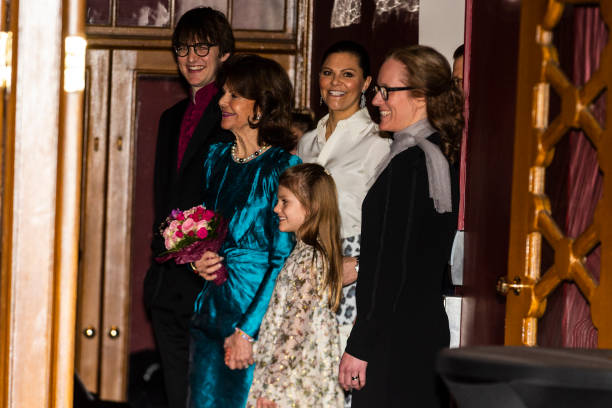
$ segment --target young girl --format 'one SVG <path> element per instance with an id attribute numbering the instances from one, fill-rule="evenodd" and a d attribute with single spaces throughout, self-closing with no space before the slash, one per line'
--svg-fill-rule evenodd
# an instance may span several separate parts
<path id="1" fill-rule="evenodd" d="M 338 382 L 337 369 L 341 354 L 337 322 L 334 313 L 340 302 L 342 283 L 342 259 L 340 237 L 340 219 L 335 185 L 331 176 L 319 164 L 302 164 L 287 169 L 279 179 L 278 202 L 274 210 L 279 218 L 279 229 L 284 232 L 295 232 L 297 243 L 279 275 L 271 300 L 260 329 L 260 336 L 254 347 L 254 358 L 256 365 L 253 384 L 249 394 L 247 407 L 259 408 L 276 407 L 343 407 L 343 394 Z"/>

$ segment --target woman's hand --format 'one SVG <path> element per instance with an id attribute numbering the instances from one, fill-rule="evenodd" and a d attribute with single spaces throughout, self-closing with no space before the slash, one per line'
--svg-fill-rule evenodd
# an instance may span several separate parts
<path id="1" fill-rule="evenodd" d="M 345 352 L 342 357 L 339 369 L 339 382 L 343 389 L 346 391 L 353 389 L 361 390 L 366 384 L 366 375 L 367 361 L 360 360 Z"/>
<path id="2" fill-rule="evenodd" d="M 262 397 L 257 399 L 256 408 L 275 408 L 277 407 L 276 403 L 270 400 L 269 400 Z"/>
<path id="3" fill-rule="evenodd" d="M 356 270 L 357 258 L 353 257 L 343 257 L 343 286 L 347 286 L 347 285 L 351 284 L 357 280 L 358 274 Z"/>
<path id="4" fill-rule="evenodd" d="M 232 351 L 226 354 L 226 365 L 231 369 L 244 369 L 254 363 L 252 347 L 252 343 L 245 339 L 236 331 L 235 333 L 225 339 L 224 346 L 225 350 L 229 349 Z"/>
<path id="5" fill-rule="evenodd" d="M 222 266 L 221 262 L 224 258 L 213 252 L 207 251 L 202 256 L 197 262 L 196 260 L 194 267 L 196 272 L 207 281 L 215 280 L 217 276 L 215 272 L 219 270 Z"/>

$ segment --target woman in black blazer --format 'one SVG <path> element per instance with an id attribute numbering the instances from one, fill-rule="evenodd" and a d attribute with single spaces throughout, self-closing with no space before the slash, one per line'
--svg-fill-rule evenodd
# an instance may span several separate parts
<path id="1" fill-rule="evenodd" d="M 353 389 L 353 407 L 439 407 L 442 393 L 434 372 L 435 354 L 449 343 L 449 329 L 442 298 L 442 277 L 448 261 L 457 219 L 458 186 L 455 168 L 463 124 L 461 92 L 452 80 L 449 64 L 441 54 L 429 47 L 413 46 L 396 50 L 389 54 L 379 72 L 373 103 L 379 108 L 381 118 L 380 129 L 395 133 L 389 156 L 378 167 L 374 183 L 365 198 L 362 208 L 362 242 L 357 285 L 357 318 L 340 365 L 339 381 L 345 389 Z"/>

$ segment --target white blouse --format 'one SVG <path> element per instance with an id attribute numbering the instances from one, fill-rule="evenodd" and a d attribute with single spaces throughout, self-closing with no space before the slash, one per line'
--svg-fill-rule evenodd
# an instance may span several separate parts
<path id="1" fill-rule="evenodd" d="M 326 141 L 325 136 L 326 126 L 329 115 L 324 116 L 318 123 L 317 128 L 303 135 L 298 144 L 297 155 L 305 162 L 317 163 L 325 167 L 332 175 L 337 187 L 342 226 L 341 233 L 343 238 L 359 235 L 361 228 L 361 208 L 362 202 L 373 181 L 371 179 L 379 162 L 389 154 L 391 140 L 380 137 L 378 127 L 370 118 L 367 108 L 363 108 L 347 119 L 339 121 L 334 131 Z"/>

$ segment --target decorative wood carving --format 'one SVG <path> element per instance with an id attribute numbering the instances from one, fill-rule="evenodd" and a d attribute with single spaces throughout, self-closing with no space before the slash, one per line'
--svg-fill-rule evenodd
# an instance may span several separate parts
<path id="1" fill-rule="evenodd" d="M 612 5 L 609 1 L 561 0 L 535 0 L 523 3 L 522 8 L 518 90 L 510 247 L 508 282 L 519 278 L 524 286 L 518 295 L 509 294 L 507 300 L 505 341 L 507 345 L 523 345 L 532 346 L 536 344 L 537 320 L 545 311 L 547 298 L 562 281 L 574 281 L 591 306 L 591 317 L 599 332 L 599 348 L 612 348 L 612 263 L 612 177 L 612 128 L 605 128 L 596 120 L 590 109 L 591 104 L 612 82 L 612 41 L 608 40 L 599 68 L 583 87 L 576 87 L 569 81 L 559 65 L 557 51 L 553 43 L 553 30 L 558 23 L 567 4 L 586 4 L 599 3 L 601 14 L 609 28 L 612 23 Z M 582 129 L 598 152 L 599 165 L 604 175 L 604 194 L 597 207 L 593 223 L 576 238 L 567 237 L 552 218 L 550 201 L 544 190 L 546 169 L 553 159 L 555 145 L 572 128 Z M 596 281 L 585 264 L 586 257 L 597 245 L 601 245 L 602 253 L 600 281 Z M 543 273 L 540 269 L 542 239 L 546 240 L 555 251 L 554 264 Z M 549 122 L 549 103 L 551 86 L 561 99 L 561 113 Z M 607 108 L 606 123 L 612 123 L 612 109 Z M 607 92 L 607 106 L 612 107 L 612 92 Z"/>

